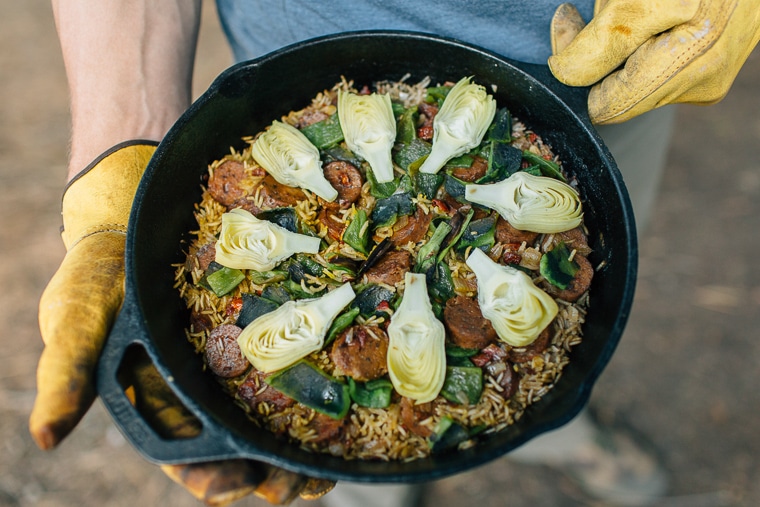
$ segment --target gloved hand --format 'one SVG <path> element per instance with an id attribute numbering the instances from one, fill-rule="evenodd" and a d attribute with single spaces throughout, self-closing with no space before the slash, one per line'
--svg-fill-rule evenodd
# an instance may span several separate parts
<path id="1" fill-rule="evenodd" d="M 548 61 L 551 71 L 559 81 L 571 86 L 592 86 L 588 100 L 589 114 L 592 122 L 598 124 L 620 123 L 653 109 L 671 103 L 711 104 L 720 101 L 728 92 L 741 67 L 760 39 L 760 8 L 756 0 L 597 0 L 593 19 L 586 27 L 574 6 L 564 4 L 558 8 L 552 21 L 552 43 L 554 55 Z"/>
<path id="2" fill-rule="evenodd" d="M 135 142 L 118 146 L 97 160 L 71 182 L 64 193 L 62 211 L 64 227 L 62 237 L 67 252 L 62 263 L 42 294 L 39 311 L 40 330 L 45 346 L 37 368 L 37 394 L 29 424 L 31 434 L 40 448 L 51 449 L 66 437 L 88 410 L 95 398 L 94 373 L 103 345 L 123 300 L 125 234 L 132 202 L 140 179 L 155 149 L 153 143 Z M 165 473 L 208 505 L 223 505 L 253 492 L 273 503 L 286 503 L 300 493 L 307 498 L 318 496 L 333 487 L 329 481 L 311 480 L 289 472 L 246 460 L 232 460 L 220 462 L 162 467 Z M 196 420 L 179 402 L 151 364 L 137 361 L 125 380 L 135 404 L 163 437 L 185 437 L 195 435 L 200 429 Z"/>

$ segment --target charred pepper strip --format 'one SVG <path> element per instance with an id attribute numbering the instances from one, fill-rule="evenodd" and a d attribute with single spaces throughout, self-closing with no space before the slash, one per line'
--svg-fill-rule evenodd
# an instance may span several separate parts
<path id="1" fill-rule="evenodd" d="M 334 419 L 341 419 L 346 416 L 350 406 L 350 398 L 349 387 L 345 384 L 330 376 L 306 360 L 301 360 L 293 365 L 274 374 L 264 381 L 270 386 L 300 403 Z"/>

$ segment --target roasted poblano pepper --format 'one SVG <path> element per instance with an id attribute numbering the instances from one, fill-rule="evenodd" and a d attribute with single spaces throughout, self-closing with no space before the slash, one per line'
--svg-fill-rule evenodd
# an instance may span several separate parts
<path id="1" fill-rule="evenodd" d="M 300 360 L 292 366 L 277 372 L 264 381 L 270 386 L 306 406 L 335 419 L 340 419 L 346 416 L 350 406 L 350 395 L 348 386 L 327 374 L 307 360 Z"/>

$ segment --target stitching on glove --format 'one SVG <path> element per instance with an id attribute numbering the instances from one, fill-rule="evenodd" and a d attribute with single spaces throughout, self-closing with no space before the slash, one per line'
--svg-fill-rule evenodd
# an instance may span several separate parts
<path id="1" fill-rule="evenodd" d="M 99 225 L 86 229 L 82 235 L 71 245 L 67 249 L 67 251 L 72 249 L 80 242 L 86 238 L 101 233 L 116 233 L 126 235 L 126 231 L 127 227 L 121 224 L 99 224 Z"/>

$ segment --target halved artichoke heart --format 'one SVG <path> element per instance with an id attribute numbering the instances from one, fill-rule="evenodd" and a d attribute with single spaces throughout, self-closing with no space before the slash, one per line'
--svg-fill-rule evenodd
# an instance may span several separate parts
<path id="1" fill-rule="evenodd" d="M 222 222 L 220 236 L 216 244 L 216 262 L 226 267 L 238 269 L 251 269 L 262 272 L 271 270 L 283 260 L 296 253 L 319 253 L 320 238 L 295 233 L 266 220 L 260 220 L 247 211 L 240 208 L 236 208 L 222 215 Z"/>
<path id="2" fill-rule="evenodd" d="M 319 298 L 288 301 L 275 310 L 259 317 L 245 327 L 237 339 L 240 349 L 253 366 L 262 372 L 272 372 L 287 367 L 323 347 L 326 333 L 336 316 L 356 297 L 350 283 L 346 283 Z"/>
<path id="3" fill-rule="evenodd" d="M 490 321 L 500 339 L 506 343 L 515 347 L 522 347 L 531 344 L 556 316 L 559 308 L 553 298 L 536 286 L 527 274 L 514 268 L 496 263 L 479 249 L 474 249 L 465 262 L 476 275 L 478 291 L 478 300 L 483 316 Z"/>
<path id="4" fill-rule="evenodd" d="M 390 379 L 396 391 L 400 394 L 421 403 L 429 402 L 436 398 L 444 383 L 446 372 L 445 343 L 445 330 L 443 325 L 434 315 L 427 291 L 425 275 L 406 272 L 405 277 L 405 291 L 400 305 L 394 314 L 388 327 L 389 345 L 387 362 Z"/>
<path id="5" fill-rule="evenodd" d="M 324 176 L 319 151 L 308 139 L 305 135 L 296 128 L 286 123 L 275 120 L 269 128 L 256 139 L 252 146 L 252 158 L 281 184 L 306 189 L 328 201 L 333 201 L 337 198 L 338 192 Z"/>
<path id="6" fill-rule="evenodd" d="M 377 182 L 386 183 L 394 180 L 394 173 L 391 153 L 396 137 L 396 125 L 390 97 L 386 94 L 357 95 L 349 92 L 339 91 L 338 95 L 337 110 L 345 141 L 349 149 L 368 163 Z"/>
<path id="7" fill-rule="evenodd" d="M 497 107 L 495 99 L 487 93 L 484 87 L 471 82 L 472 77 L 465 77 L 455 84 L 447 95 L 439 111 L 433 121 L 433 142 L 431 152 L 420 167 L 420 173 L 436 173 L 451 159 L 461 155 L 479 145 L 494 118 Z"/>
<path id="8" fill-rule="evenodd" d="M 555 233 L 570 230 L 580 225 L 583 217 L 581 201 L 577 191 L 569 185 L 553 178 L 542 176 L 535 176 L 525 172 L 518 172 L 500 182 L 489 184 L 466 184 L 465 189 L 465 199 L 471 202 L 483 205 L 495 210 L 514 227 L 521 230 L 543 233 Z"/>

